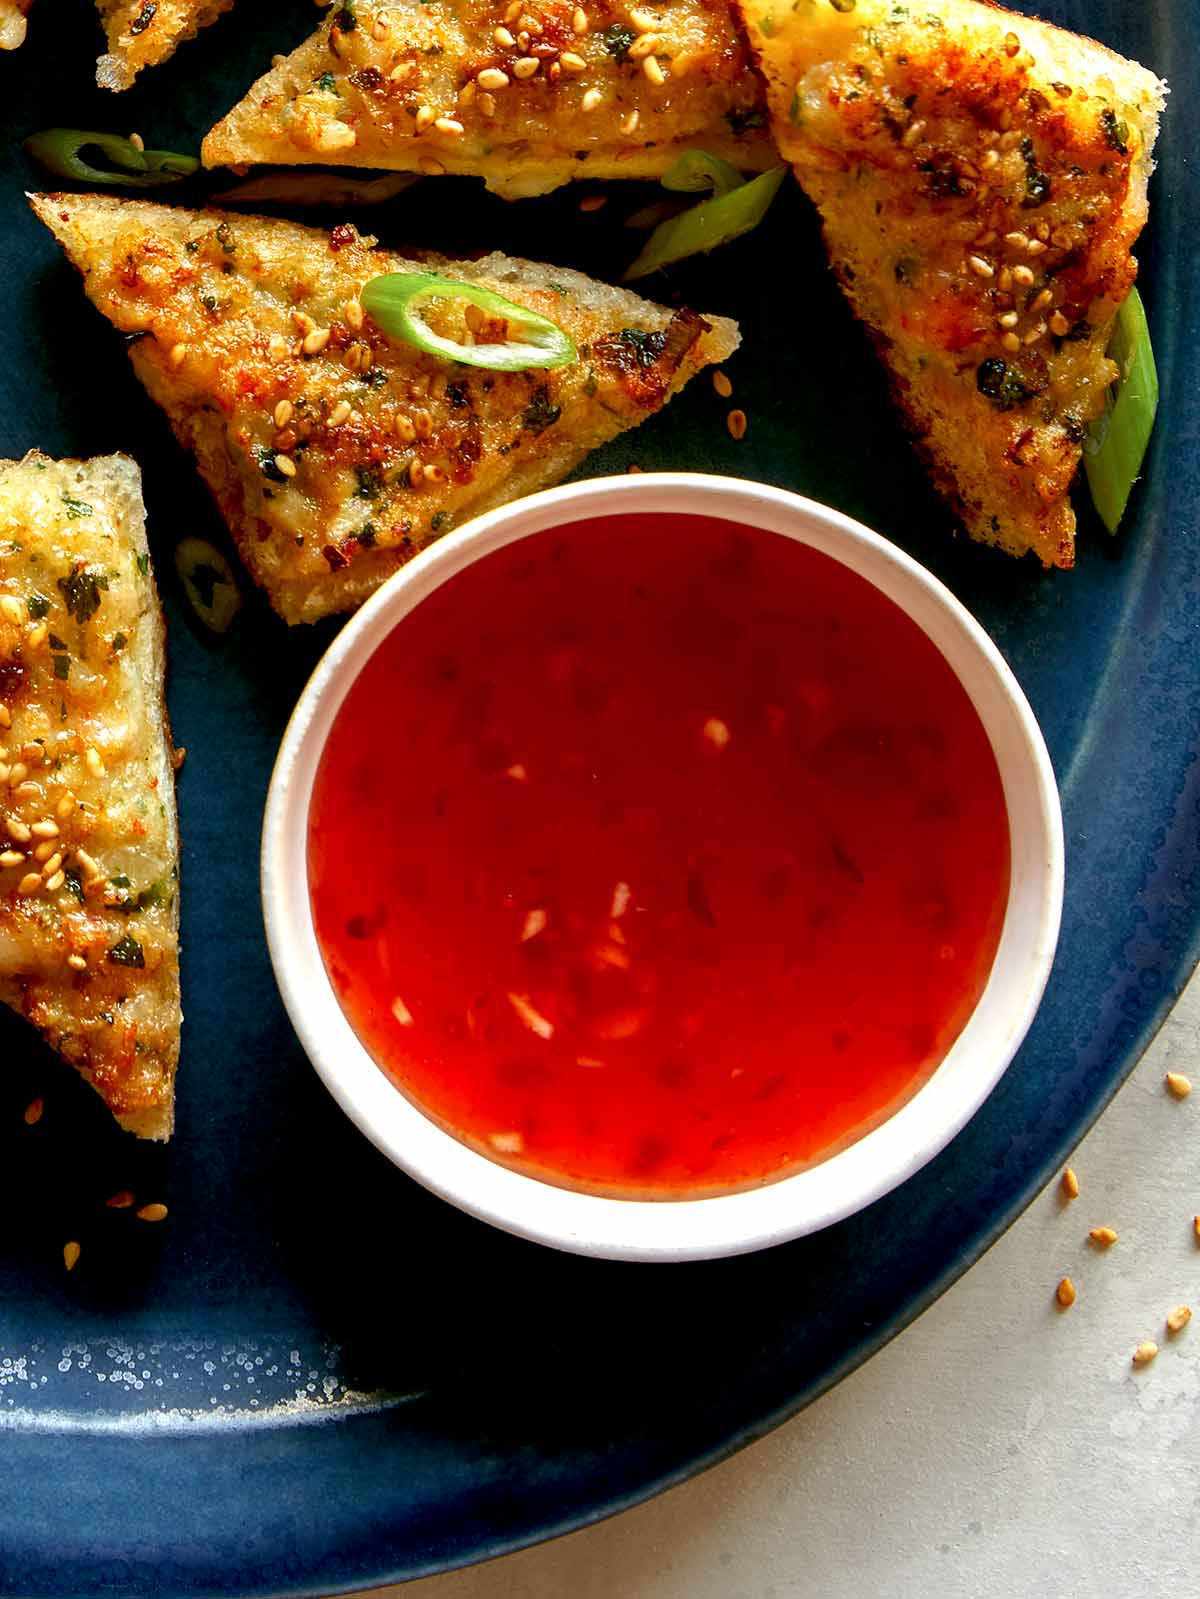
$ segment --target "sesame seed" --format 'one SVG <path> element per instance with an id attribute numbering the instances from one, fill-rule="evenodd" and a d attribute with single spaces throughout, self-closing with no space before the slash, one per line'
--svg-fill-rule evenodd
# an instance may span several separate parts
<path id="1" fill-rule="evenodd" d="M 1052 291 L 1048 288 L 1044 288 L 1035 298 L 1032 302 L 1029 308 L 1032 312 L 1037 312 L 1045 308 L 1051 303 L 1053 296 Z"/>
<path id="2" fill-rule="evenodd" d="M 739 408 L 729 411 L 726 421 L 729 433 L 735 440 L 740 441 L 745 437 L 748 424 L 745 412 Z"/>
<path id="3" fill-rule="evenodd" d="M 423 409 L 415 412 L 412 418 L 417 437 L 422 440 L 427 440 L 432 434 L 432 418 L 429 412 Z"/>
<path id="4" fill-rule="evenodd" d="M 1191 1308 L 1185 1304 L 1181 1304 L 1173 1309 L 1166 1319 L 1166 1327 L 1169 1336 L 1175 1336 L 1190 1322 L 1192 1315 Z"/>
<path id="5" fill-rule="evenodd" d="M 28 1126 L 34 1126 L 41 1120 L 44 1110 L 44 1100 L 40 1097 L 34 1097 L 25 1108 L 23 1115 L 24 1122 Z"/>
<path id="6" fill-rule="evenodd" d="M 1091 1240 L 1104 1249 L 1110 1248 L 1118 1239 L 1118 1235 L 1115 1230 L 1107 1226 L 1099 1226 L 1090 1229 L 1088 1236 Z"/>
<path id="7" fill-rule="evenodd" d="M 435 120 L 434 127 L 436 131 L 445 136 L 454 138 L 461 137 L 464 132 L 464 125 L 456 119 L 447 117 L 440 117 Z"/>
<path id="8" fill-rule="evenodd" d="M 489 1143 L 499 1153 L 518 1154 L 524 1150 L 524 1138 L 518 1130 L 503 1132 L 494 1132 L 489 1135 Z"/>
<path id="9" fill-rule="evenodd" d="M 922 119 L 917 119 L 909 124 L 902 137 L 901 142 L 903 146 L 910 147 L 916 144 L 926 127 L 926 122 Z"/>
<path id="10" fill-rule="evenodd" d="M 178 369 L 186 358 L 188 353 L 188 347 L 186 343 L 180 342 L 174 345 L 169 354 L 169 363 L 172 369 Z"/>
<path id="11" fill-rule="evenodd" d="M 397 414 L 393 425 L 397 434 L 405 443 L 413 443 L 416 438 L 416 430 L 411 420 L 403 414 Z"/>
<path id="12" fill-rule="evenodd" d="M 146 149 L 143 137 L 138 132 L 132 132 L 128 137 L 128 141 L 136 151 L 142 152 Z"/>
<path id="13" fill-rule="evenodd" d="M 645 10 L 635 9 L 629 12 L 629 22 L 640 35 L 654 30 L 658 25 L 658 20 Z"/>
<path id="14" fill-rule="evenodd" d="M 1013 329 L 1017 324 L 1019 319 L 1017 311 L 1008 311 L 997 317 L 997 322 L 1000 327 L 1006 329 Z"/>
<path id="15" fill-rule="evenodd" d="M 586 196 L 579 201 L 578 208 L 581 213 L 593 213 L 603 208 L 607 202 L 607 196 L 598 194 Z"/>
<path id="16" fill-rule="evenodd" d="M 1023 250 L 1027 247 L 1029 241 L 1028 237 L 1024 232 L 1018 231 L 1013 231 L 1004 235 L 1005 243 L 1014 249 Z"/>
<path id="17" fill-rule="evenodd" d="M 37 649 L 44 643 L 48 635 L 48 625 L 44 622 L 39 622 L 31 627 L 27 636 L 27 641 L 30 648 Z"/>
<path id="18" fill-rule="evenodd" d="M 457 102 L 460 107 L 468 107 L 474 103 L 477 92 L 477 85 L 475 80 L 469 80 L 458 90 Z"/>
<path id="19" fill-rule="evenodd" d="M 65 873 L 61 870 L 55 872 L 47 878 L 45 884 L 46 890 L 50 893 L 56 893 L 63 887 L 65 880 Z"/>
<path id="20" fill-rule="evenodd" d="M 67 957 L 67 965 L 77 971 L 87 970 L 87 960 L 81 955 L 77 954 L 73 954 Z"/>
<path id="21" fill-rule="evenodd" d="M 24 618 L 24 611 L 19 600 L 10 595 L 0 596 L 0 612 L 11 622 L 19 624 Z"/>
<path id="22" fill-rule="evenodd" d="M 506 72 L 498 68 L 486 68 L 479 73 L 476 80 L 480 88 L 486 90 L 499 90 L 508 87 L 510 80 Z"/>
<path id="23" fill-rule="evenodd" d="M 7 729 L 11 727 L 11 715 L 8 706 L 0 701 L 0 726 Z"/>
<path id="24" fill-rule="evenodd" d="M 430 482 L 436 484 L 444 483 L 446 480 L 446 474 L 442 467 L 434 463 L 425 466 L 424 471 L 425 478 Z"/>
<path id="25" fill-rule="evenodd" d="M 304 354 L 308 356 L 314 356 L 319 354 L 325 349 L 330 337 L 330 329 L 315 329 L 304 337 L 302 346 Z"/>
<path id="26" fill-rule="evenodd" d="M 518 26 L 520 31 L 541 35 L 543 31 L 542 24 L 534 17 L 527 13 L 519 15 Z"/>
<path id="27" fill-rule="evenodd" d="M 39 872 L 29 872 L 21 878 L 17 886 L 18 894 L 29 895 L 36 893 L 42 886 L 43 879 Z"/>
<path id="28" fill-rule="evenodd" d="M 995 167 L 998 163 L 1000 158 L 998 152 L 994 149 L 987 149 L 980 158 L 980 165 L 983 170 L 989 170 Z"/>
<path id="29" fill-rule="evenodd" d="M 114 1193 L 105 1202 L 107 1208 L 116 1209 L 130 1208 L 134 1204 L 135 1196 L 132 1191 L 125 1190 Z"/>
<path id="30" fill-rule="evenodd" d="M 41 862 L 44 873 L 49 877 L 59 870 L 63 861 L 63 856 L 61 850 L 56 849 L 53 841 L 40 845 L 34 853 L 37 860 Z M 47 852 L 44 856 L 43 851 Z"/>
<path id="31" fill-rule="evenodd" d="M 656 57 L 648 56 L 643 60 L 642 67 L 645 77 L 656 86 L 662 86 L 666 80 L 666 74 Z"/>
<path id="32" fill-rule="evenodd" d="M 414 458 L 410 463 L 408 474 L 410 485 L 415 488 L 419 486 L 424 476 L 424 467 L 420 460 Z"/>
<path id="33" fill-rule="evenodd" d="M 517 78 L 522 80 L 529 79 L 539 71 L 540 63 L 537 59 L 531 56 L 521 56 L 513 64 L 513 75 Z"/>
<path id="34" fill-rule="evenodd" d="M 721 369 L 715 369 L 712 374 L 712 386 L 719 397 L 726 399 L 732 395 L 733 387 L 730 379 Z"/>
<path id="35" fill-rule="evenodd" d="M 1165 1081 L 1167 1088 L 1173 1096 L 1179 1099 L 1186 1098 L 1192 1092 L 1192 1085 L 1190 1079 L 1182 1073 L 1171 1072 L 1166 1074 Z"/>
<path id="36" fill-rule="evenodd" d="M 628 60 L 641 60 L 651 54 L 659 48 L 661 40 L 658 34 L 651 32 L 645 32 L 631 44 L 627 52 Z"/>
<path id="37" fill-rule="evenodd" d="M 1026 247 L 1026 254 L 1035 256 L 1044 252 L 1047 247 L 1046 242 L 1039 239 L 1030 239 Z"/>
<path id="38" fill-rule="evenodd" d="M 89 853 L 82 849 L 77 848 L 74 852 L 75 858 L 87 874 L 90 879 L 98 878 L 101 874 L 99 865 Z"/>
<path id="39" fill-rule="evenodd" d="M 433 107 L 426 104 L 419 107 L 415 115 L 414 126 L 417 134 L 423 133 L 435 122 L 437 114 Z"/>
<path id="40" fill-rule="evenodd" d="M 639 121 L 639 111 L 635 108 L 629 112 L 619 125 L 620 131 L 624 136 L 630 136 L 636 131 Z"/>
<path id="41" fill-rule="evenodd" d="M 286 398 L 279 401 L 276 405 L 273 412 L 273 419 L 276 427 L 282 429 L 291 419 L 294 413 L 294 408 L 292 402 Z"/>
<path id="42" fill-rule="evenodd" d="M 15 788 L 20 786 L 28 775 L 28 766 L 22 761 L 17 761 L 8 768 L 8 776 L 7 780 L 11 786 Z"/>
<path id="43" fill-rule="evenodd" d="M 507 27 L 497 27 L 493 33 L 494 42 L 503 49 L 510 49 L 515 47 L 516 39 Z"/>
<path id="44" fill-rule="evenodd" d="M 1063 337 L 1070 331 L 1070 324 L 1062 312 L 1055 310 L 1049 321 L 1050 331 L 1057 337 Z"/>
<path id="45" fill-rule="evenodd" d="M 575 34 L 582 37 L 588 32 L 589 24 L 587 15 L 582 7 L 575 7 L 572 18 L 572 28 Z"/>
<path id="46" fill-rule="evenodd" d="M 51 819 L 44 819 L 32 824 L 30 831 L 36 837 L 40 839 L 52 839 L 57 837 L 60 831 L 57 823 Z"/>
<path id="47" fill-rule="evenodd" d="M 591 87 L 585 91 L 581 101 L 581 107 L 584 112 L 591 112 L 599 106 L 603 99 L 603 93 L 599 88 Z"/>
<path id="48" fill-rule="evenodd" d="M 1073 1168 L 1068 1166 L 1064 1169 L 1061 1180 L 1061 1190 L 1066 1198 L 1071 1199 L 1078 1197 L 1080 1190 L 1079 1180 Z"/>
<path id="49" fill-rule="evenodd" d="M 1034 281 L 1034 275 L 1031 269 L 1023 265 L 1018 265 L 1012 269 L 1012 278 L 1014 283 L 1022 287 L 1030 287 Z"/>
<path id="50" fill-rule="evenodd" d="M 0 852 L 0 867 L 10 869 L 24 865 L 25 857 L 21 852 L 9 849 Z"/>
<path id="51" fill-rule="evenodd" d="M 968 264 L 972 272 L 977 276 L 983 279 L 991 279 L 995 274 L 993 266 L 983 258 L 977 255 L 968 255 Z"/>
<path id="52" fill-rule="evenodd" d="M 286 478 L 294 478 L 297 474 L 296 464 L 286 455 L 281 453 L 275 455 L 273 463 L 276 469 Z"/>
<path id="53" fill-rule="evenodd" d="M 5 825 L 10 838 L 16 843 L 29 843 L 31 836 L 29 827 L 15 818 L 8 818 Z"/>
<path id="54" fill-rule="evenodd" d="M 349 402 L 341 399 L 334 407 L 329 415 L 328 422 L 330 426 L 338 426 L 350 416 L 352 408 Z"/>
<path id="55" fill-rule="evenodd" d="M 536 908 L 530 910 L 525 916 L 520 937 L 520 942 L 527 942 L 536 937 L 544 930 L 548 923 L 548 916 L 545 908 Z"/>
<path id="56" fill-rule="evenodd" d="M 73 1270 L 79 1260 L 81 1252 L 80 1244 L 73 1240 L 64 1244 L 62 1253 L 65 1268 L 69 1272 Z"/>
<path id="57" fill-rule="evenodd" d="M 372 37 L 377 41 L 382 41 L 390 31 L 390 18 L 386 12 L 382 12 L 377 15 L 372 24 Z"/>
<path id="58" fill-rule="evenodd" d="M 1132 1364 L 1136 1367 L 1147 1365 L 1155 1359 L 1159 1351 L 1157 1343 L 1152 1340 L 1146 1340 L 1139 1344 L 1132 1355 Z"/>
<path id="59" fill-rule="evenodd" d="M 586 70 L 587 63 L 582 57 L 573 52 L 563 52 L 559 58 L 563 70 L 576 75 Z"/>
<path id="60" fill-rule="evenodd" d="M 522 10 L 522 0 L 511 0 L 505 11 L 504 16 L 505 22 L 514 22 Z"/>
<path id="61" fill-rule="evenodd" d="M 481 93 L 478 98 L 478 104 L 480 109 L 484 116 L 491 117 L 495 115 L 496 109 L 496 103 L 493 95 L 489 93 Z"/>
<path id="62" fill-rule="evenodd" d="M 140 1207 L 136 1212 L 138 1219 L 149 1222 L 158 1222 L 164 1220 L 168 1214 L 168 1207 L 160 1202 L 153 1202 Z"/>
<path id="63" fill-rule="evenodd" d="M 1005 34 L 1004 42 L 1004 46 L 1007 57 L 1014 57 L 1018 52 L 1020 48 L 1020 41 L 1017 35 L 1011 31 Z"/>
<path id="64" fill-rule="evenodd" d="M 56 806 L 56 814 L 61 821 L 65 819 L 76 809 L 76 800 L 72 794 L 68 793 L 62 796 Z"/>
<path id="65" fill-rule="evenodd" d="M 1063 1277 L 1058 1284 L 1055 1296 L 1058 1304 L 1065 1309 L 1071 1306 L 1076 1300 L 1076 1289 L 1070 1277 Z"/>

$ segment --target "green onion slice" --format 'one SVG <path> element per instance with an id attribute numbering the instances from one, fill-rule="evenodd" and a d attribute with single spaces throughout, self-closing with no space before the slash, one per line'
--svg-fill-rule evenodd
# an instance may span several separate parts
<path id="1" fill-rule="evenodd" d="M 468 365 L 501 371 L 559 367 L 577 359 L 576 347 L 566 332 L 552 321 L 481 286 L 428 273 L 395 273 L 378 276 L 367 283 L 359 297 L 364 309 L 388 337 L 403 340 L 426 352 Z M 423 310 L 435 303 L 456 300 L 472 305 L 507 323 L 512 337 L 502 342 L 466 344 L 439 334 L 424 320 Z"/>
<path id="2" fill-rule="evenodd" d="M 218 548 L 205 539 L 191 536 L 181 540 L 175 552 L 175 566 L 191 607 L 201 622 L 214 633 L 223 634 L 230 626 L 242 604 L 241 593 L 229 563 Z"/>
<path id="3" fill-rule="evenodd" d="M 626 281 L 643 277 L 695 254 L 708 252 L 750 231 L 760 223 L 784 179 L 787 169 L 780 165 L 729 192 L 699 203 L 680 215 L 660 224 L 650 236 L 639 255 L 623 275 Z"/>
<path id="4" fill-rule="evenodd" d="M 674 192 L 697 192 L 707 190 L 718 196 L 729 193 L 742 186 L 742 175 L 728 162 L 703 150 L 688 150 L 683 153 L 661 178 L 662 187 Z"/>
<path id="5" fill-rule="evenodd" d="M 372 179 L 355 179 L 338 174 L 282 170 L 256 176 L 212 197 L 212 204 L 279 203 L 313 206 L 345 206 L 378 204 L 388 200 L 420 180 L 416 173 L 387 173 Z"/>
<path id="6" fill-rule="evenodd" d="M 147 188 L 175 182 L 194 173 L 200 167 L 197 158 L 170 151 L 140 150 L 125 137 L 102 132 L 55 128 L 32 135 L 25 142 L 26 151 L 48 170 L 58 176 L 76 181 L 134 188 Z M 81 152 L 88 148 L 99 149 L 118 172 L 94 166 Z"/>
<path id="7" fill-rule="evenodd" d="M 1107 353 L 1119 368 L 1114 400 L 1111 391 L 1105 410 L 1089 428 L 1084 441 L 1084 463 L 1088 485 L 1097 511 L 1110 533 L 1116 533 L 1144 458 L 1154 424 L 1158 399 L 1157 373 L 1144 306 L 1136 289 L 1132 289 L 1114 317 Z"/>

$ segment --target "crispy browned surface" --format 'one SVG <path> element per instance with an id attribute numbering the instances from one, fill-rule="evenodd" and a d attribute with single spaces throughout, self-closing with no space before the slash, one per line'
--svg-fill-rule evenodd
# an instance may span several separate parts
<path id="1" fill-rule="evenodd" d="M 390 0 L 385 4 L 362 0 L 354 6 L 333 6 L 314 36 L 263 77 L 206 137 L 202 152 L 205 165 L 308 162 L 484 176 L 490 188 L 512 197 L 544 192 L 574 177 L 657 177 L 689 146 L 701 146 L 748 170 L 764 170 L 775 156 L 765 131 L 761 89 L 730 8 L 723 0 L 666 0 L 647 9 L 657 25 L 639 36 L 629 20 L 644 14 L 603 0 L 542 0 L 515 8 L 492 0 Z"/>
<path id="2" fill-rule="evenodd" d="M 853 308 L 868 326 L 889 368 L 893 387 L 936 481 L 972 536 L 1018 554 L 1032 549 L 1045 564 L 1069 568 L 1074 558 L 1074 515 L 1067 497 L 1087 425 L 1100 411 L 1115 370 L 1104 354 L 1111 318 L 1135 279 L 1136 265 L 1129 251 L 1146 218 L 1145 189 L 1163 89 L 1152 74 L 1088 40 L 974 0 L 923 0 L 920 6 L 861 0 L 842 11 L 826 0 L 736 0 L 767 82 L 773 132 L 821 214 L 832 263 Z"/>
<path id="3" fill-rule="evenodd" d="M 287 621 L 302 621 L 355 606 L 419 548 L 468 517 L 559 480 L 593 448 L 647 418 L 705 364 L 725 358 L 738 344 L 734 323 L 664 308 L 567 270 L 492 255 L 478 262 L 410 261 L 373 247 L 349 226 L 326 232 L 276 220 L 183 210 L 92 195 L 34 197 L 34 207 L 84 273 L 88 295 L 121 332 L 144 335 L 129 347 L 136 370 L 199 465 L 233 531 L 246 564 Z M 388 338 L 362 312 L 357 296 L 371 277 L 431 268 L 484 286 L 557 322 L 575 341 L 579 359 L 556 369 L 504 373 L 457 365 Z M 304 339 L 312 332 L 321 348 L 305 354 Z"/>
<path id="4" fill-rule="evenodd" d="M 234 0 L 96 0 L 108 43 L 108 53 L 97 62 L 97 82 L 102 87 L 117 90 L 128 88 L 141 68 L 159 64 L 169 58 L 178 46 L 231 7 Z"/>
<path id="5" fill-rule="evenodd" d="M 137 466 L 121 455 L 87 462 L 55 462 L 34 452 L 20 462 L 0 462 L 0 999 L 24 1015 L 95 1088 L 121 1124 L 144 1137 L 165 1138 L 171 1132 L 174 1076 L 179 1049 L 178 855 L 171 753 L 163 700 L 163 626 L 147 552 Z"/>

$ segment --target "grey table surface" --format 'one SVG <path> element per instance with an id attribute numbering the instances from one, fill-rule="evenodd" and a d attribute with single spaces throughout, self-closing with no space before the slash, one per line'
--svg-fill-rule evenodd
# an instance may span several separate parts
<path id="1" fill-rule="evenodd" d="M 1052 1184 L 983 1259 L 909 1329 L 828 1395 L 761 1442 L 679 1488 L 595 1527 L 482 1566 L 378 1592 L 393 1599 L 763 1599 L 1043 1596 L 1053 1599 L 1141 1599 L 1200 1593 L 1200 1245 L 1192 1220 L 1200 1208 L 1200 981 L 1196 977 L 1137 1069 L 1072 1157 L 1082 1191 L 1071 1203 Z M 1166 1335 L 1164 1319 L 1181 1302 L 1193 1304 L 1197 1318 L 1175 1338 Z M 1167 1070 L 1191 1075 L 1197 1091 L 1180 1101 L 1164 1088 Z M 1141 1370 L 1131 1366 L 1132 1351 L 1145 1339 L 1157 1340 L 1161 1353 Z M 1053 1291 L 1064 1273 L 1077 1285 L 1076 1304 L 1059 1311 Z M 1088 1242 L 1090 1227 L 1112 1226 L 1119 1240 L 1105 1251 Z"/>

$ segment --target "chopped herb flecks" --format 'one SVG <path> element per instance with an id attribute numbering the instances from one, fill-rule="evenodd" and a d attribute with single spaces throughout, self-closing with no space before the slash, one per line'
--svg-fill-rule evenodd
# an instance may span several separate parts
<path id="1" fill-rule="evenodd" d="M 140 943 L 129 933 L 125 933 L 120 940 L 107 951 L 107 960 L 112 964 L 129 967 L 144 968 L 145 964 L 144 952 Z"/>

